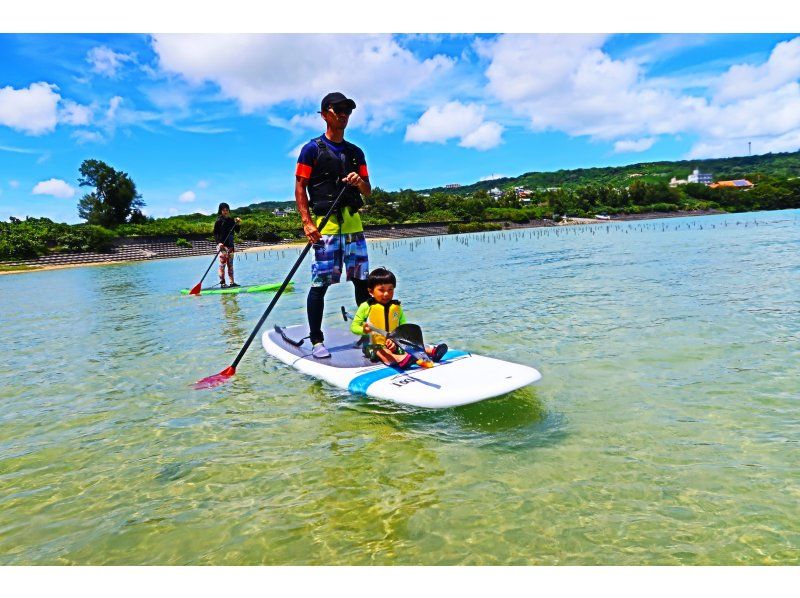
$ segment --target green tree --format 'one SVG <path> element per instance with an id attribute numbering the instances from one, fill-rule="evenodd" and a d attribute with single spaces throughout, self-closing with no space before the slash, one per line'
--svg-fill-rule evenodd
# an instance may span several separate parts
<path id="1" fill-rule="evenodd" d="M 517 209 L 521 208 L 521 204 L 519 199 L 515 191 L 511 190 L 512 191 L 505 191 L 496 202 L 497 207 Z"/>
<path id="2" fill-rule="evenodd" d="M 398 193 L 399 205 L 398 207 L 401 214 L 406 218 L 414 214 L 421 214 L 426 211 L 426 207 L 424 199 L 422 196 L 410 189 L 403 189 Z"/>
<path id="3" fill-rule="evenodd" d="M 129 221 L 139 223 L 146 220 L 140 209 L 146 204 L 141 200 L 141 195 L 137 193 L 135 184 L 128 174 L 117 170 L 99 160 L 84 160 L 79 169 L 80 174 L 79 185 L 83 187 L 95 187 L 94 191 L 83 196 L 78 204 L 78 214 L 90 224 L 95 224 L 107 227 L 115 227 Z"/>

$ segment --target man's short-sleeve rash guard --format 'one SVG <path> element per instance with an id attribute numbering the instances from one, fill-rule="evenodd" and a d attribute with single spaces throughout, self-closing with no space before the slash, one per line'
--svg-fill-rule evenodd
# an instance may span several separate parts
<path id="1" fill-rule="evenodd" d="M 342 220 L 341 227 L 336 215 L 333 215 L 320 234 L 349 234 L 363 231 L 363 226 L 358 212 L 351 214 L 349 209 L 345 208 L 342 212 Z M 302 147 L 297 162 L 296 175 L 308 179 L 312 177 L 313 169 L 319 154 L 319 149 L 316 143 L 316 139 L 312 139 Z M 368 171 L 363 151 L 355 145 L 349 144 L 355 149 L 359 176 L 368 180 Z M 322 139 L 334 155 L 339 157 L 344 150 L 345 144 L 336 144 L 323 135 L 317 139 Z M 322 217 L 317 217 L 316 222 L 318 226 Z"/>

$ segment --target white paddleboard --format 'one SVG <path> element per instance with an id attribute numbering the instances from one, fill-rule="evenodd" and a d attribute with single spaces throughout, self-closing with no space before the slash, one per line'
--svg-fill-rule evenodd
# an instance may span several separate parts
<path id="1" fill-rule="evenodd" d="M 332 358 L 318 359 L 311 356 L 311 345 L 307 339 L 299 348 L 287 342 L 274 328 L 262 334 L 262 344 L 267 353 L 304 373 L 356 394 L 363 394 L 380 399 L 408 405 L 430 408 L 445 408 L 464 405 L 500 396 L 538 381 L 541 377 L 540 372 L 531 367 L 461 351 L 449 350 L 441 361 L 431 368 L 414 367 L 404 371 L 372 362 L 363 355 L 360 347 L 356 346 L 357 337 L 345 329 L 324 330 L 326 345 Z M 307 334 L 306 326 L 292 326 L 283 329 L 284 335 L 298 341 Z"/>

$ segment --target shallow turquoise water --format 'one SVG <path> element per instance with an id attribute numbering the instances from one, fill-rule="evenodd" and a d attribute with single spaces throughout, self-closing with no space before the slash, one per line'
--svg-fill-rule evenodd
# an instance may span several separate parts
<path id="1" fill-rule="evenodd" d="M 371 265 L 386 265 L 399 275 L 398 297 L 429 339 L 538 367 L 545 377 L 538 385 L 486 403 L 442 411 L 408 409 L 350 396 L 270 360 L 254 342 L 233 383 L 213 391 L 191 391 L 189 383 L 228 366 L 272 295 L 184 297 L 177 290 L 192 285 L 208 264 L 206 257 L 0 276 L 2 361 L 0 365 L 0 564 L 800 564 L 800 302 L 800 210 L 372 243 Z M 299 252 L 287 250 L 239 258 L 236 278 L 245 283 L 280 282 Z M 298 271 L 297 291 L 282 297 L 268 323 L 297 323 L 303 319 L 308 266 Z M 338 285 L 329 291 L 327 324 L 336 325 L 338 305 L 352 301 L 352 285 Z"/>

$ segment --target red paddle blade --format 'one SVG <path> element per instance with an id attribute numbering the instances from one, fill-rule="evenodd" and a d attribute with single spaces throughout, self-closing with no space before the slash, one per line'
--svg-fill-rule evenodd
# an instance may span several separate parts
<path id="1" fill-rule="evenodd" d="M 194 390 L 208 389 L 220 386 L 230 380 L 235 374 L 235 368 L 231 366 L 219 373 L 202 379 L 195 383 L 193 386 Z"/>
<path id="2" fill-rule="evenodd" d="M 201 290 L 201 283 L 199 283 L 196 285 L 190 290 L 189 295 L 199 295 Z"/>

